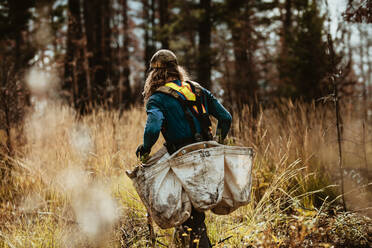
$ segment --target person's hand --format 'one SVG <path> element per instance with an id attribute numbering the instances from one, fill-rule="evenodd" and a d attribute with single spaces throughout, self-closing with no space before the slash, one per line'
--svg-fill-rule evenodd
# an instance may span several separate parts
<path id="1" fill-rule="evenodd" d="M 138 146 L 136 152 L 136 156 L 139 157 L 142 162 L 145 163 L 149 156 L 150 150 L 146 150 L 144 146 L 142 145 L 144 144 L 142 144 Z"/>
<path id="2" fill-rule="evenodd" d="M 215 135 L 214 140 L 221 144 L 224 144 L 224 139 L 222 137 L 221 133 L 221 129 L 217 129 L 216 136 Z"/>
<path id="3" fill-rule="evenodd" d="M 230 137 L 231 138 L 225 137 L 227 138 L 222 138 L 221 131 L 220 129 L 217 129 L 216 136 L 213 137 L 213 140 L 218 142 L 220 144 L 224 145 L 228 145 L 233 146 L 235 144 L 235 140 L 234 139 Z"/>

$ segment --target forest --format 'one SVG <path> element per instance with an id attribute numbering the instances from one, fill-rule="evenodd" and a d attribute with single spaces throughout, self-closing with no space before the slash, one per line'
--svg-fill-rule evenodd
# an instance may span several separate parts
<path id="1" fill-rule="evenodd" d="M 142 94 L 152 55 L 160 49 L 171 49 L 191 79 L 209 90 L 232 113 L 233 121 L 227 141 L 231 145 L 252 147 L 255 152 L 251 203 L 226 216 L 207 213 L 208 234 L 215 247 L 372 247 L 372 0 L 0 0 L 0 247 L 175 247 L 172 229 L 163 230 L 154 224 L 154 235 L 148 227 L 146 210 L 124 172 L 139 163 L 135 155 L 136 147 L 142 142 L 146 116 Z M 163 145 L 159 139 L 154 152 Z"/>

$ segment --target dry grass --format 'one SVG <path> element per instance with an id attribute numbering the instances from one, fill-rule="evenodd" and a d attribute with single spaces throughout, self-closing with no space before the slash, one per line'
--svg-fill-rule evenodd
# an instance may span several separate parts
<path id="1" fill-rule="evenodd" d="M 0 247 L 146 247 L 149 241 L 145 210 L 124 171 L 137 163 L 134 153 L 137 145 L 141 143 L 146 116 L 142 108 L 134 108 L 128 111 L 120 118 L 117 111 L 96 110 L 91 114 L 77 119 L 73 110 L 58 104 L 46 102 L 37 106 L 37 110 L 29 113 L 24 126 L 25 142 L 16 141 L 16 157 L 7 159 L 15 167 L 1 182 L 0 195 Z M 325 106 L 318 106 L 286 102 L 277 104 L 276 108 L 263 110 L 256 121 L 249 118 L 249 108 L 234 114 L 234 121 L 230 139 L 231 143 L 254 147 L 257 153 L 254 165 L 254 181 L 252 195 L 252 203 L 239 209 L 229 216 L 207 215 L 207 223 L 212 244 L 231 236 L 216 247 L 309 247 L 341 247 L 345 245 L 352 247 L 368 247 L 371 242 L 371 220 L 356 214 L 342 213 L 337 210 L 339 186 L 337 164 L 337 151 L 333 112 Z M 355 109 L 349 110 L 344 106 L 344 144 L 347 185 L 348 207 L 364 214 L 371 214 L 371 192 L 365 187 L 368 177 L 360 168 L 364 168 L 361 150 L 360 118 Z M 171 245 L 173 231 L 156 228 L 157 240 L 166 245 Z M 371 161 L 372 144 L 367 142 L 367 160 Z M 162 145 L 158 140 L 155 151 Z"/>

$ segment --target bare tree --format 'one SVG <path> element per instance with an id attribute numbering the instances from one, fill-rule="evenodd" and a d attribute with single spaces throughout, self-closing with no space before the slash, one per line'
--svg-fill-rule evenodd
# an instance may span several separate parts
<path id="1" fill-rule="evenodd" d="M 345 199 L 344 184 L 344 177 L 343 173 L 344 169 L 343 167 L 342 144 L 342 132 L 341 130 L 342 126 L 342 122 L 340 112 L 339 102 L 338 87 L 337 82 L 336 80 L 339 75 L 339 72 L 337 71 L 335 59 L 335 55 L 333 46 L 333 42 L 330 34 L 328 34 L 328 44 L 329 54 L 331 62 L 331 73 L 329 77 L 330 82 L 333 86 L 333 96 L 335 108 L 336 122 L 337 136 L 338 144 L 339 166 L 339 171 L 341 178 L 341 188 L 342 200 L 344 211 L 347 211 Z"/>
<path id="2" fill-rule="evenodd" d="M 372 23 L 372 1 L 370 0 L 358 0 L 356 1 L 352 0 L 348 0 L 348 5 L 346 10 L 343 14 L 345 19 L 350 22 L 363 23 L 361 22 L 368 23 Z"/>

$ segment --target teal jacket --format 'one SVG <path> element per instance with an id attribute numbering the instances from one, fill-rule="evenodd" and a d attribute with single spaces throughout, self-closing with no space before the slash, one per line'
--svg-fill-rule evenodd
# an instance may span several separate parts
<path id="1" fill-rule="evenodd" d="M 167 143 L 177 143 L 181 140 L 189 139 L 193 137 L 191 129 L 179 100 L 178 100 L 171 96 L 160 92 L 155 92 L 149 99 L 146 106 L 147 116 L 147 120 L 144 132 L 143 144 L 145 149 L 150 151 L 152 146 L 155 144 L 159 136 L 160 132 L 162 132 L 164 138 Z M 213 95 L 206 89 L 202 88 L 203 92 L 203 102 L 207 112 L 218 120 L 217 129 L 221 129 L 221 136 L 224 140 L 230 128 L 232 119 L 231 115 Z M 193 116 L 195 127 L 197 132 L 201 133 L 201 128 L 198 120 Z M 172 81 L 180 85 L 182 83 L 178 80 Z"/>

